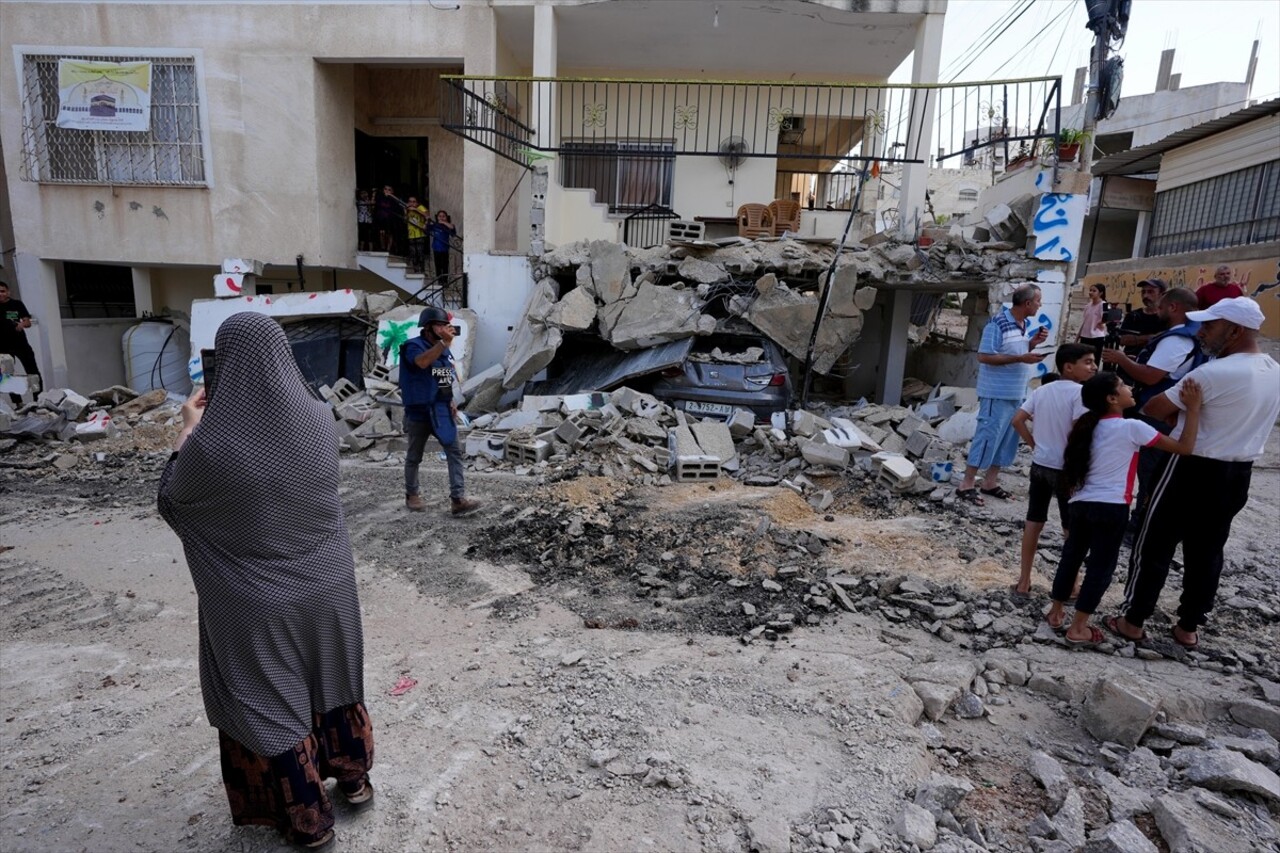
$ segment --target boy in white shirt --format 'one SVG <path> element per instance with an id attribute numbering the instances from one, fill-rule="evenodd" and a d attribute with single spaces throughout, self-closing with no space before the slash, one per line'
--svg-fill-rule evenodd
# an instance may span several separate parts
<path id="1" fill-rule="evenodd" d="M 1060 346 L 1054 360 L 1062 379 L 1043 385 L 1030 395 L 1013 417 L 1012 426 L 1033 451 L 1028 504 L 1022 542 L 1019 580 L 1012 588 L 1015 597 L 1023 597 L 1030 594 L 1032 567 L 1041 533 L 1047 520 L 1050 501 L 1056 493 L 1064 539 L 1068 529 L 1067 497 L 1059 489 L 1058 481 L 1068 436 L 1076 419 L 1086 411 L 1081 401 L 1081 384 L 1096 374 L 1098 369 L 1093 346 L 1073 343 Z M 1034 429 L 1027 428 L 1030 420 Z"/>

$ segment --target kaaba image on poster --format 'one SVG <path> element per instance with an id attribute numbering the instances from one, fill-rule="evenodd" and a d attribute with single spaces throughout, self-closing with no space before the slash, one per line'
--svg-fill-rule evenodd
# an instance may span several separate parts
<path id="1" fill-rule="evenodd" d="M 106 94 L 95 94 L 90 101 L 90 116 L 113 117 L 116 115 L 116 101 L 113 96 Z"/>

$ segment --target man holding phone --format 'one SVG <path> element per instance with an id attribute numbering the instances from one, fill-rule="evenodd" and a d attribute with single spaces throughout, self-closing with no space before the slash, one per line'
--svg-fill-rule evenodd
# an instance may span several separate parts
<path id="1" fill-rule="evenodd" d="M 480 501 L 465 498 L 462 454 L 458 442 L 456 423 L 457 409 L 451 395 L 456 374 L 449 346 L 456 335 L 450 315 L 444 309 L 432 306 L 424 309 L 420 315 L 421 334 L 405 343 L 401 348 L 400 381 L 408 443 L 404 472 L 407 510 L 418 512 L 425 511 L 426 505 L 419 493 L 419 469 L 428 437 L 435 435 L 446 455 L 452 514 L 456 516 L 470 515 L 481 507 Z"/>

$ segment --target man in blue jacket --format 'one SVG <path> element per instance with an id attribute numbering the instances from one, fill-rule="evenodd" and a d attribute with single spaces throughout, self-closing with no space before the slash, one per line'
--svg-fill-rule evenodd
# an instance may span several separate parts
<path id="1" fill-rule="evenodd" d="M 456 516 L 468 515 L 480 508 L 481 502 L 464 497 L 463 465 L 456 427 L 457 410 L 452 398 L 452 389 L 456 376 L 453 359 L 448 347 L 456 335 L 449 313 L 433 305 L 420 313 L 421 334 L 405 343 L 401 349 L 400 383 L 405 412 L 405 429 L 409 440 L 404 472 L 407 510 L 422 512 L 427 507 L 419 493 L 419 468 L 428 436 L 435 436 L 446 454 L 452 514 Z"/>

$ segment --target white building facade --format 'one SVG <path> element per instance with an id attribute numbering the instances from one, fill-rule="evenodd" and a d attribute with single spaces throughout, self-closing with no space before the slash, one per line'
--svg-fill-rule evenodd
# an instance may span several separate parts
<path id="1" fill-rule="evenodd" d="M 468 299 L 500 336 L 529 288 L 503 259 L 529 251 L 532 185 L 523 166 L 444 127 L 451 89 L 441 77 L 464 76 L 878 83 L 914 54 L 913 82 L 936 81 L 946 0 L 870 0 L 857 4 L 827 0 L 773 0 L 751 4 L 641 0 L 502 0 L 151 2 L 50 0 L 0 3 L 0 49 L 14 73 L 0 76 L 0 145 L 8 206 L 13 249 L 0 272 L 40 322 L 31 336 L 48 385 L 91 385 L 113 378 L 101 365 L 119 359 L 119 331 L 145 312 L 188 312 L 193 299 L 212 297 L 211 277 L 225 257 L 264 261 L 266 288 L 385 290 L 390 286 L 358 252 L 356 188 L 393 183 L 402 197 L 415 193 L 430 210 L 448 209 L 462 236 L 466 268 L 474 270 Z M 59 61 L 151 64 L 149 126 L 144 132 L 59 127 Z M 745 160 L 729 177 L 717 157 L 673 157 L 671 202 L 682 218 L 731 216 L 737 203 L 772 199 L 785 183 L 776 157 Z M 543 215 L 548 244 L 600 236 L 620 240 L 620 211 L 561 185 L 563 173 L 553 167 Z M 769 106 L 716 103 L 715 115 L 764 120 Z M 923 207 L 923 179 L 906 176 L 903 205 Z M 581 110 L 581 104 L 541 104 L 543 116 Z M 647 139 L 672 137 L 671 126 L 638 133 Z"/>

